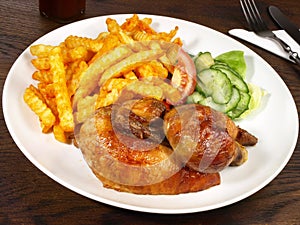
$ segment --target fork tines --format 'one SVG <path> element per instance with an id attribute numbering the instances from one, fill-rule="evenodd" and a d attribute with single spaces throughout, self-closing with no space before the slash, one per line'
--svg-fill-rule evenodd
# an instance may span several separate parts
<path id="1" fill-rule="evenodd" d="M 267 26 L 261 17 L 261 16 L 254 1 L 255 0 L 240 0 L 240 2 L 243 12 L 248 23 L 251 29 L 256 32 L 256 31 L 267 30 Z"/>

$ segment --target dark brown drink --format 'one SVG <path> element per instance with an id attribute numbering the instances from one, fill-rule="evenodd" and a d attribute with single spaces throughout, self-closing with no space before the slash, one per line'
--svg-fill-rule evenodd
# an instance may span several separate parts
<path id="1" fill-rule="evenodd" d="M 65 23 L 73 21 L 79 17 L 85 12 L 85 8 L 86 0 L 39 0 L 39 8 L 41 15 L 42 15 L 48 18 L 61 23 Z"/>

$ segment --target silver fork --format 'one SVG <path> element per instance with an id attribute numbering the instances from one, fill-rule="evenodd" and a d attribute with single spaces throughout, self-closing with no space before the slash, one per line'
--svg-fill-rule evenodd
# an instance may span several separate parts
<path id="1" fill-rule="evenodd" d="M 258 10 L 254 1 L 255 0 L 240 0 L 240 3 L 244 14 L 248 24 L 253 31 L 259 36 L 271 39 L 277 42 L 284 50 L 288 55 L 291 60 L 297 64 L 300 65 L 300 59 L 297 52 L 292 51 L 291 47 L 282 40 L 279 38 L 269 29 L 264 21 L 261 16 Z"/>

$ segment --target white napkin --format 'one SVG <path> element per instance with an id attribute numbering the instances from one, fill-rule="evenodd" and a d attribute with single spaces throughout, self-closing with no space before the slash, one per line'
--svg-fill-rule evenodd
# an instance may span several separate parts
<path id="1" fill-rule="evenodd" d="M 283 50 L 279 44 L 274 41 L 270 39 L 261 37 L 257 35 L 253 32 L 242 29 L 233 29 L 228 31 L 230 35 L 232 35 L 248 42 L 258 46 L 283 58 L 291 61 L 289 58 L 288 54 Z M 300 57 L 300 46 L 288 33 L 283 30 L 275 30 L 277 31 L 273 31 L 276 35 L 278 37 L 288 44 L 291 47 L 292 51 L 297 52 Z"/>

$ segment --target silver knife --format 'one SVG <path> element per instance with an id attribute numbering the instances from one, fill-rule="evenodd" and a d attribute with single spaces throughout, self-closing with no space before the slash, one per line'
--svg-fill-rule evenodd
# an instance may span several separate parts
<path id="1" fill-rule="evenodd" d="M 277 7 L 273 6 L 269 6 L 269 12 L 272 17 L 278 25 L 288 33 L 300 46 L 300 31 L 298 27 L 288 20 L 288 19 Z"/>

